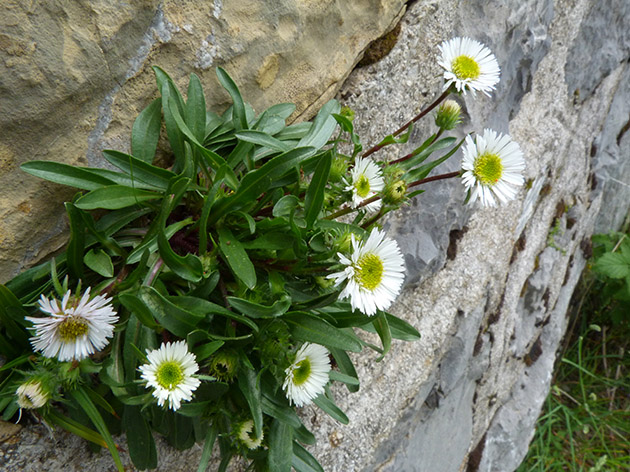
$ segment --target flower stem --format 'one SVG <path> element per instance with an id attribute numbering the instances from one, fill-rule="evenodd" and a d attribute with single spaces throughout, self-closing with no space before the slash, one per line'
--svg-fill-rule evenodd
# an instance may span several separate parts
<path id="1" fill-rule="evenodd" d="M 381 199 L 381 195 L 375 195 L 365 200 L 364 200 L 354 208 L 348 206 L 339 210 L 336 212 L 326 216 L 322 219 L 332 220 L 350 213 L 378 200 Z M 414 187 L 426 183 L 434 181 L 457 177 L 460 175 L 460 171 L 457 171 L 424 178 L 414 182 L 408 185 L 408 188 Z M 371 225 L 372 221 L 369 222 Z"/>
<path id="2" fill-rule="evenodd" d="M 408 185 L 408 189 L 409 188 L 430 182 L 440 180 L 456 177 L 460 176 L 460 171 L 456 171 L 452 172 L 424 178 L 414 182 Z"/>
<path id="3" fill-rule="evenodd" d="M 394 132 L 392 136 L 397 136 L 407 129 L 411 124 L 416 122 L 419 120 L 432 110 L 441 102 L 447 97 L 451 90 L 452 89 L 448 88 L 432 103 L 428 107 L 423 110 L 411 120 Z M 362 156 L 364 158 L 370 155 L 379 150 L 384 146 L 380 145 L 376 145 L 366 151 Z"/>

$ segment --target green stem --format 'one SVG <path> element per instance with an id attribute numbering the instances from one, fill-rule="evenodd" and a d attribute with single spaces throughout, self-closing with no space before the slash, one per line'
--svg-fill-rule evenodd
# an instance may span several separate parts
<path id="1" fill-rule="evenodd" d="M 408 185 L 408 188 L 414 187 L 422 184 L 434 181 L 457 177 L 460 175 L 460 171 L 452 172 L 424 178 L 414 182 Z"/>
<path id="2" fill-rule="evenodd" d="M 450 87 L 442 93 L 438 98 L 425 109 L 423 110 L 411 120 L 394 132 L 392 136 L 397 136 L 407 129 L 411 124 L 416 122 L 419 120 L 432 110 L 448 96 L 451 91 Z M 376 145 L 366 151 L 362 156 L 364 158 L 370 155 L 379 150 L 384 146 L 380 145 Z"/>
<path id="3" fill-rule="evenodd" d="M 388 165 L 393 165 L 407 160 L 416 155 L 414 150 L 414 152 L 408 154 L 400 158 L 386 163 Z M 427 147 L 428 147 L 435 143 L 439 137 L 440 137 L 443 132 L 442 128 L 441 127 L 437 133 L 436 133 L 434 137 L 428 145 Z"/>
<path id="4" fill-rule="evenodd" d="M 375 195 L 363 201 L 354 208 L 350 207 L 346 207 L 341 209 L 336 212 L 326 216 L 322 219 L 331 220 L 340 217 L 359 209 L 369 204 L 379 200 L 382 197 L 379 195 Z M 456 171 L 448 173 L 425 178 L 414 182 L 408 185 L 408 189 L 425 183 L 456 177 L 460 176 L 460 171 Z"/>

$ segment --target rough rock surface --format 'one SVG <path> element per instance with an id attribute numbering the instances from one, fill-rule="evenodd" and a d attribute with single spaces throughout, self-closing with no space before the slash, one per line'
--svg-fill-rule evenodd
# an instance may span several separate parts
<path id="1" fill-rule="evenodd" d="M 311 113 L 333 96 L 366 47 L 393 26 L 404 9 L 405 0 L 363 0 L 357 3 L 340 0 L 279 0 L 267 3 L 256 0 L 146 0 L 127 2 L 104 0 L 80 0 L 69 2 L 32 2 L 24 0 L 3 1 L 0 33 L 0 187 L 0 282 L 6 281 L 20 270 L 66 242 L 66 225 L 60 201 L 71 198 L 72 190 L 43 182 L 20 171 L 19 164 L 34 159 L 102 166 L 101 149 L 128 150 L 131 126 L 136 116 L 157 94 L 151 65 L 159 65 L 184 89 L 191 71 L 199 75 L 206 91 L 207 106 L 219 111 L 226 108 L 229 98 L 215 79 L 214 67 L 221 66 L 231 73 L 250 103 L 259 110 L 280 102 L 294 102 L 298 106 L 296 114 Z"/>
<path id="2" fill-rule="evenodd" d="M 513 471 L 523 458 L 549 384 L 557 348 L 566 326 L 566 309 L 588 254 L 588 238 L 595 228 L 603 232 L 621 224 L 630 201 L 630 99 L 629 32 L 628 23 L 595 0 L 512 0 L 499 4 L 476 0 L 411 1 L 402 22 L 400 39 L 388 55 L 376 63 L 353 71 L 339 93 L 340 100 L 356 110 L 358 131 L 367 145 L 375 142 L 414 115 L 440 91 L 440 73 L 435 63 L 438 43 L 455 35 L 469 35 L 484 42 L 495 52 L 502 68 L 502 81 L 492 98 L 467 95 L 460 100 L 466 111 L 465 131 L 480 130 L 486 126 L 511 134 L 527 155 L 526 185 L 515 202 L 496 209 L 464 208 L 459 181 L 432 182 L 430 190 L 386 222 L 405 250 L 410 278 L 393 311 L 419 328 L 424 337 L 417 343 L 396 342 L 384 362 L 375 363 L 376 355 L 368 351 L 354 357 L 362 384 L 360 392 L 349 396 L 343 386 L 335 390 L 337 402 L 351 419 L 348 426 L 339 425 L 314 408 L 303 409 L 305 421 L 318 436 L 318 445 L 311 450 L 327 471 Z M 8 470 L 111 470 L 108 453 L 89 454 L 79 440 L 57 432 L 52 440 L 41 426 L 12 433 L 0 446 Z M 181 453 L 162 446 L 160 470 L 181 471 L 193 469 L 201 448 Z M 105 112 L 104 142 L 124 143 L 128 135 L 120 121 L 125 113 L 115 111 L 116 121 Z M 125 85 L 110 109 L 130 110 L 146 88 Z M 418 146 L 432 125 L 428 122 L 414 131 L 409 147 Z M 238 84 L 255 81 L 257 76 L 236 67 Z M 247 98 L 255 103 L 262 96 L 245 91 Z M 183 13 L 178 24 L 182 30 L 189 20 Z M 181 66 L 182 74 L 202 65 Z M 614 0 L 618 8 L 627 10 L 627 2 Z M 443 171 L 458 167 L 454 160 Z M 273 58 L 264 67 L 273 71 Z"/>

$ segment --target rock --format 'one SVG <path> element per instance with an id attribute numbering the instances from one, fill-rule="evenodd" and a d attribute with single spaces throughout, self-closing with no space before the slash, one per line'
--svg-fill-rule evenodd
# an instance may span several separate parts
<path id="1" fill-rule="evenodd" d="M 630 84 L 628 33 L 622 21 L 595 0 L 511 0 L 501 3 L 421 0 L 409 3 L 396 44 L 384 57 L 351 73 L 337 97 L 356 111 L 356 126 L 365 146 L 376 143 L 426 106 L 441 90 L 441 74 L 435 60 L 440 42 L 456 35 L 468 35 L 486 43 L 497 55 L 503 78 L 492 98 L 468 94 L 460 99 L 467 116 L 462 131 L 480 131 L 487 126 L 512 135 L 527 156 L 526 184 L 516 200 L 493 210 L 461 205 L 463 192 L 457 179 L 426 184 L 429 191 L 386 221 L 387 230 L 403 246 L 409 271 L 406 288 L 392 310 L 418 328 L 424 337 L 416 343 L 395 342 L 384 362 L 376 363 L 377 354 L 367 351 L 353 356 L 362 385 L 359 393 L 349 395 L 343 386 L 333 388 L 338 405 L 349 415 L 350 425 L 340 426 L 315 407 L 301 410 L 306 424 L 317 434 L 318 444 L 310 450 L 327 471 L 510 471 L 516 468 L 524 456 L 549 385 L 557 348 L 566 328 L 566 310 L 588 255 L 584 251 L 591 233 L 616 228 L 628 213 Z M 188 71 L 197 71 L 207 87 L 214 82 L 211 67 L 224 63 L 257 110 L 277 100 L 296 100 L 304 115 L 317 108 L 318 99 L 333 95 L 370 40 L 356 38 L 342 28 L 366 29 L 379 24 L 377 37 L 391 25 L 403 3 L 371 2 L 369 8 L 350 2 L 286 2 L 261 20 L 261 3 L 226 2 L 166 2 L 152 14 L 135 49 L 129 45 L 132 64 L 122 61 L 122 80 L 83 94 L 84 110 L 67 111 L 72 120 L 59 120 L 74 130 L 54 142 L 44 125 L 34 125 L 33 133 L 46 143 L 51 159 L 67 146 L 74 150 L 69 162 L 95 162 L 100 145 L 126 150 L 131 120 L 155 93 L 147 64 L 164 64 L 181 86 Z M 110 470 L 108 453 L 91 454 L 81 440 L 58 432 L 51 438 L 40 425 L 19 430 L 20 442 L 8 457 L 9 470 Z M 26 131 L 17 121 L 11 129 L 16 141 L 0 145 L 0 170 L 15 183 L 19 163 L 43 154 L 23 153 Z M 51 186 L 21 193 L 21 211 L 9 192 L 4 209 L 12 229 L 25 219 L 16 212 L 40 212 L 42 192 L 57 191 Z M 3 27 L 0 39 L 5 60 L 39 53 L 29 36 Z M 97 14 L 99 27 L 78 29 L 73 39 L 80 51 L 90 50 L 83 38 L 100 30 L 103 38 L 123 38 L 127 30 L 116 27 L 104 7 Z M 160 470 L 185 471 L 198 461 L 200 447 L 177 453 L 160 442 Z M 18 245 L 13 254 L 5 256 L 5 274 L 34 256 Z M 127 42 L 107 50 L 107 41 L 98 42 L 101 62 L 123 57 Z M 413 132 L 405 153 L 418 146 L 433 128 L 429 118 Z M 323 66 L 313 67 L 313 57 L 330 55 L 334 75 L 324 79 Z M 316 36 L 322 23 L 337 25 L 339 40 Z M 42 225 L 52 238 L 64 228 L 56 218 Z M 213 106 L 224 106 L 226 98 L 216 87 L 208 95 Z M 20 74 L 38 88 L 38 75 L 23 64 Z M 349 51 L 343 60 L 330 52 L 331 43 Z M 55 104 L 66 109 L 79 88 Z M 41 233 L 28 243 L 36 252 L 43 245 Z M 49 193 L 50 209 L 58 207 L 59 194 Z M 359 10 L 372 12 L 377 18 L 358 20 Z M 436 172 L 457 170 L 457 158 Z M 374 157 L 399 157 L 387 147 Z M 145 20 L 122 9 L 133 25 Z M 55 21 L 71 25 L 69 12 Z M 281 42 L 276 50 L 267 43 L 272 36 Z M 29 17 L 26 7 L 9 9 Z M 1 232 L 6 240 L 22 233 Z M 245 465 L 235 462 L 230 468 L 243 471 Z M 79 65 L 74 74 L 92 72 Z M 624 1 L 614 1 L 619 10 L 626 8 Z M 61 92 L 77 84 L 62 83 Z M 128 8 L 150 9 L 150 3 Z M 324 52 L 311 50 L 320 42 Z M 77 11 L 87 7 L 77 1 Z"/>
<path id="2" fill-rule="evenodd" d="M 217 82 L 214 70 L 219 65 L 231 72 L 247 100 L 259 111 L 273 104 L 290 101 L 298 104 L 296 115 L 309 116 L 334 95 L 369 43 L 393 27 L 404 9 L 405 0 L 367 0 L 358 4 L 333 0 L 300 2 L 285 0 L 270 5 L 254 0 L 156 1 L 117 2 L 80 0 L 58 4 L 12 1 L 4 8 L 0 24 L 0 50 L 2 85 L 0 89 L 0 184 L 4 190 L 0 198 L 0 282 L 7 281 L 21 269 L 59 248 L 67 239 L 61 201 L 72 199 L 73 190 L 41 181 L 20 171 L 19 164 L 36 159 L 103 167 L 102 148 L 128 150 L 133 119 L 157 94 L 151 65 L 160 65 L 185 90 L 189 74 L 194 71 L 202 79 L 209 108 L 222 112 L 230 99 Z"/>

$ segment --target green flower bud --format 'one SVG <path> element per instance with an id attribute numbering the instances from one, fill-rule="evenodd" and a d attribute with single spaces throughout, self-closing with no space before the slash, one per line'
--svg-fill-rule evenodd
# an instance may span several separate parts
<path id="1" fill-rule="evenodd" d="M 455 101 L 449 99 L 439 106 L 435 118 L 435 123 L 440 129 L 447 130 L 453 130 L 461 121 L 461 106 Z"/>
<path id="2" fill-rule="evenodd" d="M 347 173 L 348 163 L 345 156 L 339 155 L 333 161 L 330 169 L 329 176 L 329 181 L 333 183 L 339 182 Z"/>
<path id="3" fill-rule="evenodd" d="M 220 380 L 228 383 L 232 382 L 236 374 L 238 366 L 238 358 L 235 352 L 228 350 L 222 350 L 215 354 L 211 359 L 209 366 L 209 374 Z"/>
<path id="4" fill-rule="evenodd" d="M 386 186 L 385 190 L 383 194 L 383 199 L 384 203 L 392 205 L 398 204 L 404 201 L 406 196 L 407 188 L 407 184 L 403 179 L 399 179 L 394 181 L 390 181 Z"/>
<path id="5" fill-rule="evenodd" d="M 353 110 L 349 107 L 345 106 L 341 108 L 340 114 L 348 119 L 348 120 L 353 121 L 355 114 L 354 110 Z"/>
<path id="6" fill-rule="evenodd" d="M 352 250 L 352 232 L 345 232 L 335 240 L 334 245 L 335 252 L 339 252 L 343 254 L 349 254 Z"/>

